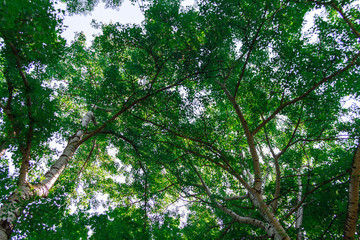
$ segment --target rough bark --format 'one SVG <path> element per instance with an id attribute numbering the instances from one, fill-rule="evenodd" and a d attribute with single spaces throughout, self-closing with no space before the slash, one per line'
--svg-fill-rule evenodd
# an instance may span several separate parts
<path id="1" fill-rule="evenodd" d="M 344 238 L 344 239 L 349 240 L 355 239 L 356 228 L 356 224 L 358 219 L 359 203 L 359 192 L 360 170 L 360 142 L 357 148 L 353 159 L 352 168 L 350 176 L 349 191 L 349 196 L 348 203 L 347 216 L 345 221 Z"/>
<path id="2" fill-rule="evenodd" d="M 0 209 L 0 240 L 9 240 L 14 227 L 17 220 L 28 203 L 36 197 L 46 197 L 53 186 L 67 165 L 73 155 L 79 146 L 79 142 L 84 134 L 84 130 L 88 125 L 91 120 L 94 120 L 94 114 L 90 111 L 82 118 L 82 129 L 78 130 L 69 140 L 68 143 L 60 157 L 58 159 L 44 176 L 44 180 L 39 183 L 35 185 L 30 185 L 29 183 L 21 184 L 10 196 Z"/>

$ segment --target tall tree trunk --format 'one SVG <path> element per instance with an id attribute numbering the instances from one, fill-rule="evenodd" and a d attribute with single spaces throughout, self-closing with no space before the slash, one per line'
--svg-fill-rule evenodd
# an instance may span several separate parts
<path id="1" fill-rule="evenodd" d="M 349 194 L 347 214 L 346 221 L 345 219 L 344 239 L 349 240 L 355 239 L 356 225 L 358 218 L 358 212 L 359 206 L 358 208 L 359 200 L 359 192 L 360 170 L 360 143 L 359 143 L 354 156 L 352 166 L 350 177 L 349 190 Z"/>
<path id="2" fill-rule="evenodd" d="M 303 217 L 303 206 L 301 205 L 298 209 L 296 213 L 296 227 L 295 225 L 297 232 L 297 240 L 301 240 L 304 238 L 304 234 L 301 228 L 302 227 Z M 297 170 L 297 181 L 299 189 L 298 190 L 297 200 L 298 204 L 300 204 L 302 200 L 302 189 L 301 172 L 301 168 Z"/>
<path id="3" fill-rule="evenodd" d="M 94 120 L 94 114 L 90 111 L 86 113 L 82 120 L 82 129 L 77 131 L 69 140 L 68 143 L 60 157 L 58 159 L 44 176 L 44 180 L 39 183 L 35 185 L 30 185 L 29 183 L 21 184 L 10 196 L 0 209 L 0 240 L 9 240 L 14 227 L 17 220 L 28 203 L 36 197 L 44 197 L 48 195 L 49 191 L 54 185 L 57 180 L 67 165 L 73 155 L 79 146 L 79 142 L 84 134 L 84 130 L 88 125 L 91 120 Z"/>

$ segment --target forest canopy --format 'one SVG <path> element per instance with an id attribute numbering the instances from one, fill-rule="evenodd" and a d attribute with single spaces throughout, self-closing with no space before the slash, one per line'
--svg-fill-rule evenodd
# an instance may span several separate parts
<path id="1" fill-rule="evenodd" d="M 196 0 L 194 6 L 183 7 L 180 0 L 131 1 L 140 7 L 145 19 L 142 24 L 94 23 L 101 31 L 88 47 L 84 33 L 77 33 L 75 39 L 68 45 L 61 35 L 65 28 L 62 23 L 65 15 L 90 13 L 100 0 L 62 0 L 67 10 L 58 9 L 56 1 L 40 0 L 5 0 L 0 3 L 0 240 L 17 239 L 264 239 L 355 239 L 359 236 L 358 219 L 360 167 L 360 107 L 360 6 L 358 1 L 344 0 Z M 110 8 L 121 8 L 122 0 L 101 0 Z M 313 11 L 317 11 L 310 28 L 305 27 Z"/>

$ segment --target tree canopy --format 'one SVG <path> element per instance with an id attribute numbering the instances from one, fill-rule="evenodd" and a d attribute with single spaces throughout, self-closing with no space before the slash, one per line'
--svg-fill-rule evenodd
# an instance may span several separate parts
<path id="1" fill-rule="evenodd" d="M 96 25 L 103 31 L 87 47 L 85 33 L 78 33 L 70 45 L 61 36 L 63 15 L 89 13 L 100 1 L 65 0 L 67 11 L 57 9 L 54 1 L 38 0 L 0 1 L 0 187 L 0 239 L 253 239 L 354 239 L 359 235 L 358 222 L 360 159 L 359 139 L 360 135 L 359 105 L 360 79 L 360 7 L 358 1 L 344 0 L 264 0 L 260 1 L 198 0 L 193 7 L 182 7 L 180 0 L 138 1 L 146 19 L 139 25 L 113 23 Z M 107 7 L 121 8 L 121 0 L 104 0 Z M 314 11 L 318 12 L 310 28 L 304 27 Z M 343 106 L 350 101 L 354 103 L 349 107 Z"/>

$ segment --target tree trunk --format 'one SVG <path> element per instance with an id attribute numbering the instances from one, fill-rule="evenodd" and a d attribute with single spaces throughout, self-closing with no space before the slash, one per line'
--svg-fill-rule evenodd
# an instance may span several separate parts
<path id="1" fill-rule="evenodd" d="M 82 129 L 77 131 L 76 134 L 70 137 L 69 141 L 62 154 L 45 175 L 44 180 L 37 184 L 32 186 L 28 183 L 20 185 L 10 196 L 0 209 L 0 240 L 9 240 L 14 227 L 17 220 L 28 203 L 29 203 L 36 197 L 46 197 L 53 186 L 67 165 L 73 155 L 79 146 L 79 142 L 84 134 L 84 130 L 89 124 L 90 120 L 94 120 L 94 114 L 90 111 L 86 113 L 82 120 Z"/>
<path id="2" fill-rule="evenodd" d="M 358 218 L 359 191 L 360 171 L 360 142 L 357 148 L 353 159 L 352 168 L 350 176 L 349 191 L 349 196 L 348 203 L 347 216 L 345 221 L 344 238 L 344 239 L 349 240 L 355 239 L 356 225 Z"/>
<path id="3" fill-rule="evenodd" d="M 297 232 L 297 240 L 301 240 L 304 238 L 304 234 L 301 228 L 302 227 L 303 217 L 303 206 L 301 205 L 298 209 L 296 213 L 296 227 L 295 225 Z M 298 190 L 297 200 L 298 204 L 300 204 L 302 200 L 302 190 L 301 171 L 301 167 L 298 171 L 297 169 L 297 181 L 299 189 Z"/>

